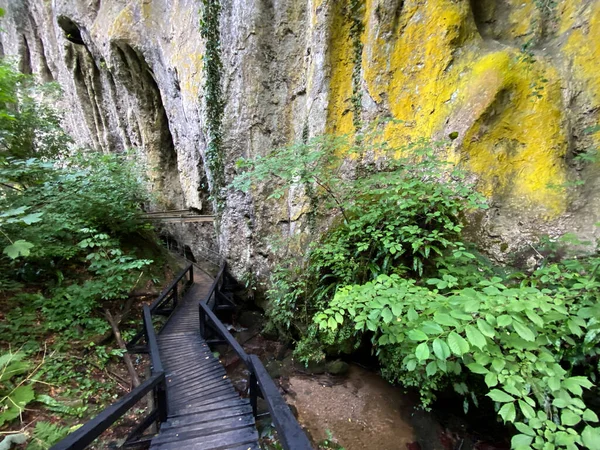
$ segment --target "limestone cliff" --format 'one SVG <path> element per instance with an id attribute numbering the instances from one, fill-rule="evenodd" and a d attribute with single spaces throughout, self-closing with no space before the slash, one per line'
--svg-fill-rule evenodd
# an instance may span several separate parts
<path id="1" fill-rule="evenodd" d="M 457 131 L 452 157 L 478 175 L 480 189 L 491 199 L 492 208 L 482 218 L 473 218 L 472 230 L 492 254 L 501 261 L 538 235 L 574 231 L 587 238 L 597 237 L 595 223 L 600 221 L 600 162 L 588 161 L 589 149 L 600 145 L 600 135 L 583 132 L 600 121 L 600 0 L 221 0 L 220 39 L 223 66 L 221 76 L 224 105 L 221 148 L 226 182 L 234 175 L 237 158 L 264 154 L 307 133 L 352 133 L 360 123 L 384 115 L 404 121 L 387 125 L 385 136 L 398 145 L 419 137 L 443 138 Z M 207 188 L 213 177 L 206 168 L 207 129 L 204 54 L 207 45 L 200 32 L 202 0 L 0 0 L 0 6 L 7 10 L 0 50 L 7 55 L 17 55 L 22 69 L 59 82 L 65 91 L 66 124 L 79 142 L 107 152 L 136 148 L 148 167 L 153 186 L 166 206 L 212 210 Z M 283 202 L 265 201 L 260 191 L 251 196 L 228 190 L 219 231 L 220 249 L 239 273 L 249 268 L 260 274 L 272 263 L 265 237 L 274 231 L 292 233 L 302 227 L 303 198 L 293 193 Z M 211 233 L 205 228 L 190 225 L 171 230 L 199 249 Z"/>

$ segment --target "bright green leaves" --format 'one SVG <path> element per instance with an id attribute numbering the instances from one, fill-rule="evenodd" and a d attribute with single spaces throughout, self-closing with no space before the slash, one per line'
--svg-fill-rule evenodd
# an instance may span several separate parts
<path id="1" fill-rule="evenodd" d="M 24 385 L 17 387 L 9 393 L 2 399 L 2 403 L 3 409 L 0 415 L 0 426 L 7 422 L 19 417 L 24 410 L 26 405 L 32 401 L 35 397 L 35 394 L 32 385 Z"/>
<path id="2" fill-rule="evenodd" d="M 489 323 L 481 319 L 477 319 L 477 326 L 483 335 L 484 335 L 491 338 L 495 337 L 496 333 L 495 331 Z"/>
<path id="3" fill-rule="evenodd" d="M 449 334 L 447 339 L 449 348 L 455 355 L 460 356 L 464 355 L 469 351 L 470 347 L 468 342 L 460 335 L 453 331 Z"/>
<path id="4" fill-rule="evenodd" d="M 417 346 L 415 350 L 415 355 L 419 361 L 425 361 L 429 358 L 430 354 L 429 345 L 425 342 L 423 342 Z"/>
<path id="5" fill-rule="evenodd" d="M 497 320 L 498 326 L 502 327 L 506 327 L 512 324 L 513 320 L 511 316 L 509 315 L 501 315 L 501 316 L 497 318 Z"/>
<path id="6" fill-rule="evenodd" d="M 476 328 L 469 324 L 465 329 L 467 338 L 470 344 L 483 350 L 486 346 L 486 340 L 482 333 Z"/>
<path id="7" fill-rule="evenodd" d="M 580 415 L 575 414 L 575 413 L 568 409 L 564 409 L 561 414 L 560 418 L 561 420 L 561 424 L 565 426 L 573 426 L 578 424 L 581 420 L 582 419 Z"/>
<path id="8" fill-rule="evenodd" d="M 32 382 L 30 380 L 31 374 L 26 376 L 27 372 L 31 369 L 31 365 L 24 359 L 25 355 L 20 352 L 9 352 L 4 354 L 0 355 L 0 428 L 6 423 L 20 416 L 24 410 L 26 405 L 34 399 L 35 395 Z"/>
<path id="9" fill-rule="evenodd" d="M 30 251 L 34 246 L 33 244 L 24 240 L 18 240 L 3 249 L 3 253 L 12 259 L 16 259 L 23 255 L 25 257 L 30 255 Z"/>
<path id="10" fill-rule="evenodd" d="M 532 332 L 530 328 L 518 322 L 514 321 L 513 323 L 513 327 L 520 337 L 527 341 L 533 342 L 535 340 L 535 336 L 533 332 Z"/>
<path id="11" fill-rule="evenodd" d="M 498 413 L 502 418 L 505 423 L 508 422 L 514 422 L 514 421 L 516 417 L 516 412 L 515 408 L 514 403 L 505 403 L 500 409 Z"/>
<path id="12" fill-rule="evenodd" d="M 592 428 L 591 426 L 586 426 L 582 433 L 581 437 L 584 445 L 587 449 L 592 450 L 600 450 L 600 429 L 596 428 Z"/>
<path id="13" fill-rule="evenodd" d="M 426 341 L 428 338 L 427 334 L 426 334 L 422 331 L 418 329 L 412 329 L 414 330 L 410 330 L 407 334 L 408 338 L 414 341 Z"/>
<path id="14" fill-rule="evenodd" d="M 451 351 L 447 343 L 441 339 L 437 338 L 433 341 L 432 348 L 433 346 L 433 351 L 436 357 L 441 360 L 444 361 L 451 356 Z"/>
<path id="15" fill-rule="evenodd" d="M 486 395 L 492 399 L 492 400 L 500 403 L 513 402 L 515 399 L 510 395 L 503 391 L 497 389 L 493 389 L 487 394 Z"/>

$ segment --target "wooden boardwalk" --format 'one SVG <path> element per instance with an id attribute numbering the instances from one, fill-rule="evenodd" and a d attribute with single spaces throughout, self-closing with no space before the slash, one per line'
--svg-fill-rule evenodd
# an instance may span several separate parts
<path id="1" fill-rule="evenodd" d="M 240 398 L 227 376 L 224 369 L 199 333 L 199 324 L 198 301 L 206 297 L 212 281 L 208 276 L 199 271 L 195 272 L 195 282 L 180 301 L 176 309 L 165 326 L 158 335 L 158 344 L 161 358 L 166 375 L 167 402 L 168 406 L 167 421 L 161 425 L 159 434 L 152 439 L 150 448 L 157 450 L 184 450 L 191 449 L 204 450 L 229 449 L 250 450 L 259 449 L 258 435 L 252 410 L 249 400 Z"/>

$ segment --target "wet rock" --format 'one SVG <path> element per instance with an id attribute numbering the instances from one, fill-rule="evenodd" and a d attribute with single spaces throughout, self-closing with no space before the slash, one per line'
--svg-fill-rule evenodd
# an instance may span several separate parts
<path id="1" fill-rule="evenodd" d="M 244 327 L 250 329 L 256 328 L 262 326 L 263 322 L 264 322 L 264 318 L 263 314 L 258 311 L 246 310 L 241 312 L 237 318 L 238 323 Z"/>
<path id="2" fill-rule="evenodd" d="M 281 377 L 282 374 L 283 364 L 282 362 L 275 360 L 271 360 L 264 366 L 271 377 L 271 378 L 275 379 Z"/>
<path id="3" fill-rule="evenodd" d="M 328 362 L 325 366 L 325 371 L 330 374 L 335 375 L 343 375 L 347 373 L 349 369 L 349 364 L 340 360 Z"/>

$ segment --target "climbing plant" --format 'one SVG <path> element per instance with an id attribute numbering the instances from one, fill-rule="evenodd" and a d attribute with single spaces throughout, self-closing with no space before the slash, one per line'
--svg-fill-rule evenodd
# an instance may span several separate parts
<path id="1" fill-rule="evenodd" d="M 362 59 L 363 48 L 362 37 L 364 30 L 363 18 L 364 12 L 364 7 L 363 0 L 349 0 L 347 7 L 347 14 L 351 24 L 350 29 L 350 36 L 352 43 L 353 54 L 352 57 L 353 64 L 352 79 L 352 98 L 351 98 L 353 113 L 353 124 L 357 132 L 360 132 L 361 126 L 362 102 L 361 77 Z"/>
<path id="2" fill-rule="evenodd" d="M 200 27 L 201 35 L 205 40 L 204 69 L 205 75 L 204 94 L 205 98 L 207 121 L 207 134 L 208 140 L 206 152 L 206 160 L 212 183 L 211 188 L 213 198 L 219 211 L 223 206 L 224 171 L 222 149 L 222 124 L 224 109 L 224 102 L 222 97 L 221 78 L 222 69 L 220 35 L 220 15 L 221 9 L 220 0 L 203 0 L 202 5 Z"/>

